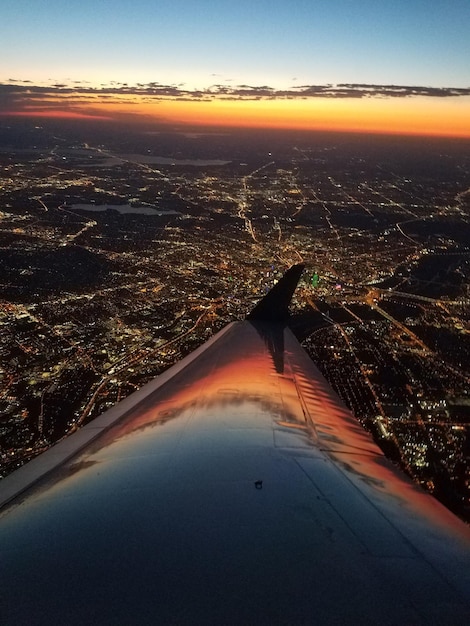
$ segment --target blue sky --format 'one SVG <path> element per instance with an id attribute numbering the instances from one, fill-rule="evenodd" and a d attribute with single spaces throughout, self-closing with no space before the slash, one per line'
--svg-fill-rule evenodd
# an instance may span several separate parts
<path id="1" fill-rule="evenodd" d="M 212 84 L 233 84 L 268 85 L 279 88 L 305 84 L 354 83 L 463 87 L 470 87 L 470 0 L 308 0 L 279 1 L 271 0 L 207 1 L 169 0 L 2 0 L 0 38 L 0 83 L 12 79 L 46 83 L 50 81 L 89 81 L 94 85 L 116 81 L 133 84 L 153 81 L 168 84 L 184 84 L 190 87 L 204 88 Z"/>

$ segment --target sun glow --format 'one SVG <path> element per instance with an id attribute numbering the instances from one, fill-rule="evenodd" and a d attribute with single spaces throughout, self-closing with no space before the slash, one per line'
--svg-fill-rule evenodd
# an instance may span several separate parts
<path id="1" fill-rule="evenodd" d="M 133 123 L 190 125 L 309 130 L 470 137 L 470 97 L 366 97 L 325 97 L 261 98 L 257 99 L 221 97 L 157 97 L 150 94 L 123 93 L 105 94 L 85 92 L 31 95 L 18 109 L 3 114 L 40 117 L 104 119 Z"/>
<path id="2" fill-rule="evenodd" d="M 281 100 L 242 100 L 216 99 L 208 101 L 161 100 L 149 101 L 132 98 L 132 101 L 113 104 L 98 105 L 102 113 L 112 117 L 114 112 L 123 115 L 135 115 L 148 120 L 203 126 L 220 126 L 358 132 L 470 137 L 470 98 L 453 99 L 413 98 L 386 98 L 336 99 L 320 98 Z"/>
<path id="3" fill-rule="evenodd" d="M 457 120 L 454 116 L 452 124 L 443 116 L 439 107 L 428 108 L 416 101 L 370 99 L 366 100 L 320 100 L 309 100 L 262 102 L 258 108 L 256 103 L 248 109 L 251 122 L 255 125 L 265 124 L 276 127 L 288 127 L 300 129 L 319 130 L 352 131 L 429 134 L 459 134 L 466 130 L 470 136 L 470 129 L 468 118 Z M 230 108 L 221 111 L 230 115 Z"/>

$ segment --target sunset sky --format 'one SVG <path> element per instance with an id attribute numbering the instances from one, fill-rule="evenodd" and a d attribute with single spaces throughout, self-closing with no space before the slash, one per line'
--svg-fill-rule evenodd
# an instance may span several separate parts
<path id="1" fill-rule="evenodd" d="M 131 121 L 321 129 L 470 136 L 470 0 L 262 0 L 198 0 L 3 0 L 0 27 L 0 115 L 84 116 Z"/>

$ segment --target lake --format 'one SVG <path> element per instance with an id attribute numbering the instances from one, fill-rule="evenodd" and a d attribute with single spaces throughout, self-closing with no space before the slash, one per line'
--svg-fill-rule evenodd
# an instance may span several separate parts
<path id="1" fill-rule="evenodd" d="M 156 209 L 152 207 L 146 206 L 135 207 L 128 204 L 124 205 L 117 205 L 111 204 L 97 205 L 82 203 L 72 204 L 71 209 L 74 210 L 80 210 L 94 212 L 102 212 L 110 210 L 118 212 L 122 214 L 135 214 L 156 216 L 171 215 L 180 215 L 178 211 Z"/>

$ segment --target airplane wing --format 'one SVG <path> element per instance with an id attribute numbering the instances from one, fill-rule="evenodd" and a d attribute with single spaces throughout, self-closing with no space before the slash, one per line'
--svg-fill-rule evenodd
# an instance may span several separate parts
<path id="1" fill-rule="evenodd" d="M 470 530 L 466 525 L 407 478 L 387 460 L 340 401 L 285 324 L 287 305 L 302 269 L 293 267 L 246 321 L 233 322 L 188 357 L 76 433 L 0 482 L 0 501 L 4 503 L 0 519 L 0 623 L 6 624 L 307 624 L 467 624 L 470 613 Z"/>

